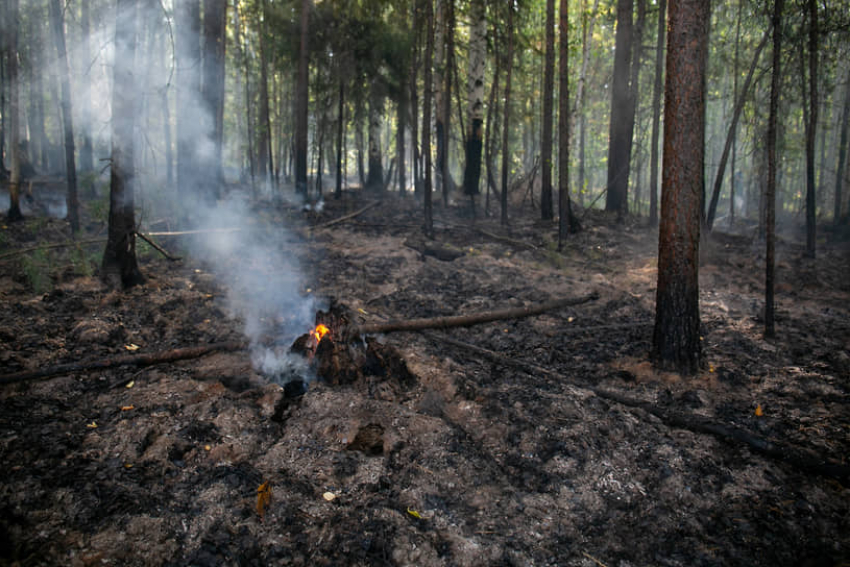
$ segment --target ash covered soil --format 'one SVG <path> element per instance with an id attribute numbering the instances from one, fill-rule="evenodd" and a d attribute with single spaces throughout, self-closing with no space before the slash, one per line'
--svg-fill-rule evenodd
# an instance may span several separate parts
<path id="1" fill-rule="evenodd" d="M 368 363 L 347 377 L 312 378 L 304 396 L 259 371 L 248 350 L 222 351 L 178 362 L 80 371 L 0 386 L 0 565 L 515 565 L 612 566 L 649 565 L 848 565 L 850 561 L 850 493 L 846 474 L 850 445 L 850 247 L 846 241 L 823 242 L 817 260 L 806 260 L 795 237 L 779 241 L 777 340 L 763 340 L 763 249 L 750 232 L 716 235 L 703 249 L 701 300 L 706 366 L 691 380 L 653 371 L 647 359 L 652 334 L 657 234 L 634 222 L 621 225 L 592 212 L 562 254 L 554 252 L 555 227 L 526 210 L 506 231 L 495 220 L 467 219 L 460 208 L 436 212 L 436 241 L 422 238 L 418 206 L 392 198 L 334 226 L 325 223 L 360 210 L 365 201 L 354 193 L 317 211 L 258 205 L 264 223 L 295 226 L 280 247 L 306 274 L 299 290 L 305 304 L 326 307 L 332 298 L 348 312 L 351 324 L 475 313 L 598 292 L 597 300 L 524 319 L 499 321 L 464 328 L 374 335 Z M 0 257 L 0 368 L 5 373 L 244 339 L 244 323 L 217 268 L 189 256 L 172 263 L 150 250 L 140 256 L 147 284 L 125 292 L 108 290 L 70 258 L 72 249 L 56 248 L 38 256 L 50 272 L 47 290 L 34 291 L 32 253 Z M 37 219 L 2 228 L 5 253 L 68 238 L 64 223 Z M 777 450 L 763 451 L 715 432 L 736 431 Z M 336 339 L 335 347 L 364 358 L 365 347 Z M 183 253 L 183 237 L 161 238 L 171 252 Z M 270 304 L 266 318 L 287 319 Z M 715 435 L 691 424 L 714 424 Z"/>

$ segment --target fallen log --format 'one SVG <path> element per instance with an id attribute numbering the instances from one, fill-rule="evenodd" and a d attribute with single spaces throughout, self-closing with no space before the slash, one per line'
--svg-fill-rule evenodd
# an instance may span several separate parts
<path id="1" fill-rule="evenodd" d="M 691 431 L 696 433 L 712 435 L 726 442 L 743 444 L 754 452 L 788 464 L 802 471 L 836 479 L 846 485 L 850 479 L 850 466 L 838 463 L 808 449 L 791 446 L 777 441 L 760 437 L 749 431 L 733 424 L 719 422 L 702 416 L 661 407 L 653 403 L 640 400 L 612 391 L 592 386 L 582 386 L 596 396 L 632 408 L 639 409 L 654 416 L 667 426 Z M 464 349 L 498 364 L 525 372 L 530 375 L 543 374 L 566 382 L 566 377 L 555 371 L 524 361 L 507 357 L 494 351 L 451 338 L 430 333 L 424 333 L 428 337 Z"/>
<path id="2" fill-rule="evenodd" d="M 232 341 L 211 344 L 197 347 L 178 348 L 154 353 L 118 356 L 105 359 L 62 364 L 31 371 L 23 371 L 0 376 L 0 385 L 9 384 L 78 372 L 87 372 L 125 366 L 136 366 L 141 367 L 189 359 L 197 358 L 216 351 L 233 351 L 240 350 L 246 347 L 246 343 L 241 341 Z"/>
<path id="3" fill-rule="evenodd" d="M 324 223 L 313 226 L 312 229 L 323 228 L 327 228 L 347 221 L 356 217 L 379 204 L 380 200 L 374 201 L 359 209 L 351 213 Z"/>
<path id="4" fill-rule="evenodd" d="M 539 304 L 513 308 L 509 308 L 474 314 L 455 316 L 445 316 L 430 318 L 406 320 L 392 320 L 384 322 L 368 323 L 352 327 L 349 331 L 350 336 L 399 331 L 415 331 L 431 329 L 440 329 L 471 326 L 499 320 L 520 319 L 571 306 L 579 305 L 599 298 L 598 292 L 593 292 L 585 296 L 577 298 L 564 298 L 550 301 Z"/>

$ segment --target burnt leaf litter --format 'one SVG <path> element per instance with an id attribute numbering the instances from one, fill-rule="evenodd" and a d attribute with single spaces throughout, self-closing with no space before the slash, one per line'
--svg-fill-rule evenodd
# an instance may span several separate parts
<path id="1" fill-rule="evenodd" d="M 580 566 L 847 565 L 850 560 L 850 497 L 845 476 L 825 474 L 687 425 L 688 420 L 719 424 L 847 470 L 850 451 L 850 244 L 845 234 L 826 234 L 816 260 L 804 259 L 798 235 L 785 233 L 779 242 L 777 340 L 762 339 L 763 249 L 752 227 L 716 234 L 702 246 L 701 297 L 705 367 L 691 379 L 654 371 L 647 359 L 654 315 L 656 234 L 634 219 L 622 224 L 592 210 L 562 253 L 555 252 L 556 224 L 539 222 L 531 209 L 518 213 L 506 230 L 493 219 L 472 220 L 462 206 L 438 211 L 433 242 L 421 237 L 421 213 L 413 200 L 390 199 L 331 227 L 324 224 L 362 208 L 363 198 L 348 192 L 341 201 L 328 200 L 321 212 L 284 205 L 257 207 L 263 222 L 294 226 L 285 248 L 306 272 L 301 294 L 318 300 L 317 321 L 331 328 L 325 339 L 264 337 L 265 346 L 307 362 L 271 375 L 258 371 L 248 349 L 164 364 L 79 372 L 0 386 L 0 565 L 539 565 Z M 243 321 L 231 311 L 226 286 L 211 267 L 186 255 L 179 236 L 160 242 L 184 259 L 171 263 L 152 250 L 140 256 L 147 284 L 127 291 L 111 291 L 69 259 L 73 249 L 55 248 L 43 256 L 50 285 L 35 292 L 32 267 L 23 253 L 0 262 L 0 364 L 4 374 L 137 352 L 149 353 L 243 339 Z M 476 313 L 595 293 L 598 300 L 536 316 L 452 329 L 351 337 L 347 330 L 364 323 Z M 67 239 L 64 223 L 40 219 L 2 229 L 6 252 Z M 604 391 L 642 403 L 630 406 L 598 394 Z M 665 412 L 685 417 L 680 427 L 658 417 Z"/>

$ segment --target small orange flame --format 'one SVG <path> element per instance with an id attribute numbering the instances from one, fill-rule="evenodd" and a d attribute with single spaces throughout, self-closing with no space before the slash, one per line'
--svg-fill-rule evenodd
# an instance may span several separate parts
<path id="1" fill-rule="evenodd" d="M 327 326 L 323 324 L 319 324 L 310 333 L 311 336 L 315 338 L 317 343 L 321 341 L 322 338 L 330 332 L 330 330 Z"/>

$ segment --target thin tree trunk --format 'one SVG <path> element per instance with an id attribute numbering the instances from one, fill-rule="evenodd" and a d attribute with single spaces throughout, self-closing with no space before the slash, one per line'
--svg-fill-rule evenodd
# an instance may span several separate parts
<path id="1" fill-rule="evenodd" d="M 550 220 L 554 218 L 554 210 L 552 180 L 553 158 L 553 108 L 554 104 L 555 32 L 555 0 L 546 0 L 545 27 L 545 54 L 543 94 L 543 113 L 541 121 L 541 131 L 542 135 L 541 144 L 541 220 Z M 563 167 L 564 163 L 561 162 L 559 149 L 559 166 Z M 567 101 L 566 96 L 563 92 L 559 95 Z M 560 202 L 560 183 L 559 185 L 559 204 Z M 561 75 L 562 83 L 565 76 Z M 561 4 L 562 11 L 565 5 Z"/>
<path id="2" fill-rule="evenodd" d="M 75 157 L 74 131 L 72 116 L 72 107 L 70 79 L 62 14 L 59 0 L 49 0 L 49 13 L 54 43 L 57 50 L 60 76 L 62 97 L 61 102 L 63 121 L 66 167 L 67 193 L 66 197 L 67 209 L 67 216 L 73 234 L 79 230 L 79 204 L 77 194 L 77 183 Z"/>
<path id="3" fill-rule="evenodd" d="M 301 5 L 300 30 L 300 44 L 296 93 L 295 156 L 295 181 L 296 191 L 303 196 L 306 196 L 308 179 L 307 168 L 308 123 L 308 81 L 309 77 L 308 73 L 309 59 L 308 45 L 310 0 L 302 0 Z"/>
<path id="4" fill-rule="evenodd" d="M 487 174 L 485 198 L 485 215 L 489 217 L 490 211 L 490 195 L 497 192 L 493 163 L 493 156 L 494 150 L 493 146 L 496 142 L 498 107 L 497 93 L 499 92 L 499 84 L 502 58 L 497 56 L 495 59 L 495 64 L 494 75 L 489 96 L 489 100 L 486 121 L 487 126 L 484 145 L 485 157 L 484 159 L 487 170 Z M 493 41 L 498 41 L 497 34 Z"/>
<path id="5" fill-rule="evenodd" d="M 466 136 L 466 160 L 464 176 L 464 192 L 472 198 L 479 193 L 483 140 L 484 106 L 484 78 L 486 59 L 486 12 L 484 0 L 474 0 L 471 4 L 470 11 L 471 25 L 469 47 L 469 72 L 467 93 L 468 97 L 468 130 Z"/>
<path id="6" fill-rule="evenodd" d="M 838 164 L 836 169 L 834 199 L 833 212 L 833 224 L 838 225 L 841 219 L 842 213 L 842 190 L 845 174 L 848 149 L 848 139 L 850 136 L 850 69 L 845 79 L 845 88 L 843 112 L 840 135 Z"/>
<path id="7" fill-rule="evenodd" d="M 184 209 L 183 214 L 187 213 L 197 195 L 198 169 L 196 152 L 197 140 L 197 126 L 201 121 L 197 105 L 200 89 L 200 51 L 199 47 L 200 13 L 199 0 L 175 0 L 176 28 L 177 90 L 176 94 L 177 102 L 176 116 L 177 124 L 177 184 L 181 202 Z"/>
<path id="8" fill-rule="evenodd" d="M 732 131 L 732 142 L 730 162 L 730 199 L 729 214 L 730 218 L 729 225 L 733 227 L 735 220 L 735 202 L 737 185 L 736 172 L 737 146 L 737 134 L 738 130 L 737 126 Z M 741 24 L 744 2 L 743 0 L 738 0 L 738 10 L 736 22 L 735 43 L 733 66 L 733 96 L 736 101 L 739 96 L 739 76 L 740 44 Z"/>
<path id="9" fill-rule="evenodd" d="M 569 109 L 569 48 L 568 44 L 569 16 L 569 0 L 560 0 L 559 17 L 559 106 L 558 129 L 559 144 L 558 151 L 559 176 L 558 185 L 559 210 L 558 249 L 563 250 L 568 232 L 575 232 L 579 229 L 577 220 L 573 216 L 569 191 L 569 182 L 570 130 L 571 123 Z"/>
<path id="10" fill-rule="evenodd" d="M 337 148 L 336 171 L 337 175 L 336 179 L 335 198 L 339 200 L 342 196 L 342 189 L 343 175 L 342 166 L 343 148 L 344 126 L 344 106 L 345 94 L 344 83 L 341 78 L 339 84 L 338 107 L 337 134 Z"/>
<path id="11" fill-rule="evenodd" d="M 203 33 L 204 54 L 203 61 L 202 96 L 208 113 L 205 119 L 210 138 L 213 143 L 213 154 L 205 158 L 208 163 L 204 166 L 206 182 L 204 192 L 208 198 L 217 199 L 220 195 L 223 184 L 222 154 L 223 130 L 226 18 L 226 0 L 204 0 Z"/>
<path id="12" fill-rule="evenodd" d="M 606 211 L 616 212 L 621 219 L 627 212 L 624 208 L 627 202 L 629 171 L 630 167 L 629 160 L 631 131 L 629 127 L 630 92 L 629 85 L 631 63 L 632 37 L 632 17 L 633 5 L 632 0 L 617 0 L 617 25 L 615 37 L 615 47 L 609 130 L 608 173 L 607 178 Z"/>
<path id="13" fill-rule="evenodd" d="M 589 63 L 595 18 L 588 19 L 585 9 L 584 0 L 582 0 L 582 63 L 576 90 L 576 98 L 572 116 L 578 121 L 579 135 L 579 145 L 577 191 L 578 201 L 583 207 L 585 188 L 585 157 L 586 135 L 586 98 L 584 94 L 588 67 Z M 595 15 L 598 10 L 599 0 L 594 0 L 592 11 Z M 665 3 L 666 0 L 659 0 Z"/>
<path id="14" fill-rule="evenodd" d="M 714 185 L 706 219 L 706 227 L 708 231 L 712 230 L 726 165 L 734 140 L 738 122 L 744 106 L 761 53 L 770 37 L 770 28 L 767 29 L 756 50 L 743 86 L 737 98 L 728 132 L 715 177 Z"/>
<path id="15" fill-rule="evenodd" d="M 632 29 L 631 51 L 632 59 L 631 65 L 627 115 L 627 128 L 628 134 L 624 140 L 626 147 L 626 158 L 629 163 L 629 171 L 631 171 L 631 163 L 633 152 L 633 141 L 635 134 L 636 115 L 639 102 L 639 82 L 642 63 L 642 45 L 646 16 L 646 0 L 637 0 L 637 19 Z M 621 211 L 627 214 L 629 209 L 628 202 L 628 183 L 625 184 L 625 191 L 621 196 L 622 200 Z M 635 190 L 635 205 L 639 207 L 639 183 Z"/>
<path id="16" fill-rule="evenodd" d="M 818 78 L 818 8 L 816 0 L 808 0 L 809 16 L 809 102 L 810 110 L 806 132 L 806 256 L 812 258 L 816 257 L 816 191 L 815 148 L 819 105 Z"/>
<path id="17" fill-rule="evenodd" d="M 513 2 L 508 2 L 507 7 L 508 12 L 507 31 L 508 41 L 506 57 L 506 69 L 502 137 L 501 202 L 501 212 L 500 223 L 505 227 L 508 223 L 508 173 L 510 161 L 509 149 L 511 76 L 512 75 L 514 40 L 513 17 Z"/>
<path id="18" fill-rule="evenodd" d="M 451 176 L 450 164 L 451 96 L 452 71 L 454 66 L 454 29 L 455 25 L 454 10 L 455 0 L 443 0 L 445 7 L 445 66 L 443 72 L 444 89 L 443 87 L 441 114 L 442 134 L 438 137 L 442 142 L 442 147 L 438 154 L 438 166 L 441 170 L 442 188 L 442 199 L 444 208 L 448 206 L 449 193 L 453 188 L 453 182 Z"/>
<path id="19" fill-rule="evenodd" d="M 136 87 L 133 68 L 136 38 L 136 3 L 132 0 L 118 0 L 117 18 L 115 32 L 115 62 L 113 66 L 112 145 L 108 239 L 102 261 L 102 277 L 113 286 L 126 288 L 145 282 L 136 262 L 135 247 L 134 186 L 134 132 L 136 105 Z"/>
<path id="20" fill-rule="evenodd" d="M 424 234 L 430 239 L 433 235 L 432 177 L 431 137 L 432 71 L 435 26 L 433 8 L 433 0 L 425 0 L 426 10 L 427 32 L 424 68 L 424 85 L 422 141 L 422 151 L 425 157 L 424 186 Z"/>
<path id="21" fill-rule="evenodd" d="M 781 59 L 781 46 L 782 32 L 781 23 L 784 0 L 775 0 L 772 25 L 773 29 L 773 51 L 769 117 L 767 135 L 768 173 L 766 193 L 766 261 L 765 284 L 765 337 L 772 339 L 775 335 L 775 307 L 774 303 L 775 273 L 775 239 L 776 185 L 777 163 L 776 153 L 777 131 L 777 121 L 780 85 Z"/>
<path id="22" fill-rule="evenodd" d="M 10 203 L 7 215 L 7 222 L 23 220 L 19 202 L 21 175 L 20 136 L 20 87 L 18 79 L 18 66 L 17 62 L 18 44 L 19 10 L 18 0 L 8 0 L 8 41 L 7 45 L 8 77 L 10 92 L 10 139 L 11 153 L 9 192 L 10 196 Z"/>
<path id="23" fill-rule="evenodd" d="M 413 6 L 412 28 L 416 31 L 416 38 L 413 48 L 412 64 L 410 68 L 409 85 L 411 117 L 411 143 L 414 195 L 420 195 L 421 189 L 421 176 L 419 142 L 419 101 L 417 85 L 418 75 L 418 69 L 420 65 L 422 34 L 420 19 L 421 15 L 421 1 L 415 0 Z"/>
<path id="24" fill-rule="evenodd" d="M 82 141 L 79 152 L 79 168 L 85 174 L 90 174 L 94 169 L 92 140 L 91 135 L 91 104 L 89 95 L 92 81 L 90 75 L 91 71 L 90 62 L 90 13 L 89 6 L 90 0 L 80 0 L 80 7 L 81 12 L 80 21 L 80 41 L 81 59 L 86 72 L 82 79 L 85 93 L 78 102 L 81 119 L 78 129 L 81 133 Z M 94 193 L 94 181 L 83 182 L 85 194 L 92 197 Z"/>
<path id="25" fill-rule="evenodd" d="M 665 41 L 666 0 L 659 0 L 657 27 L 657 38 L 652 108 L 652 123 L 650 159 L 650 182 L 649 186 L 650 200 L 649 224 L 652 228 L 658 225 L 658 180 L 659 160 L 658 143 L 660 128 L 661 102 L 664 45 Z"/>
<path id="26" fill-rule="evenodd" d="M 378 192 L 382 191 L 384 183 L 383 163 L 382 158 L 381 137 L 382 117 L 384 102 L 383 96 L 379 89 L 377 81 L 372 81 L 371 88 L 368 113 L 368 176 L 366 180 L 366 189 Z"/>
<path id="27" fill-rule="evenodd" d="M 399 195 L 403 197 L 406 191 L 405 144 L 405 138 L 407 111 L 407 98 L 404 89 L 401 89 L 397 106 L 396 142 L 397 158 L 397 183 Z"/>

